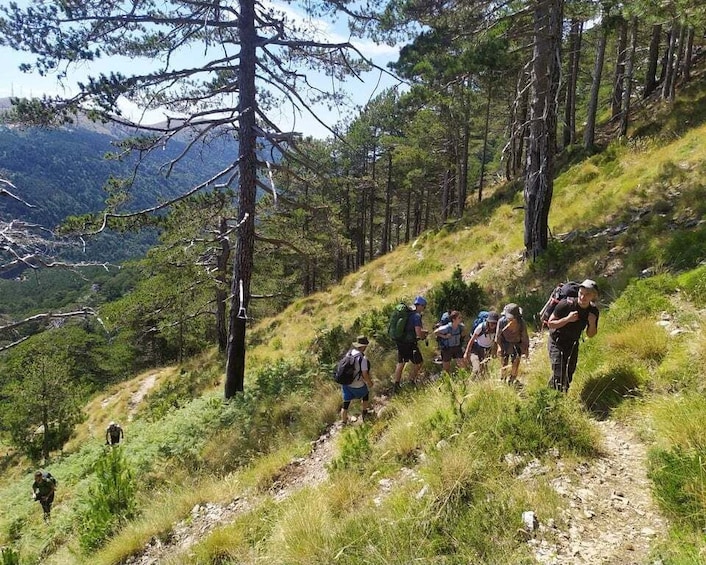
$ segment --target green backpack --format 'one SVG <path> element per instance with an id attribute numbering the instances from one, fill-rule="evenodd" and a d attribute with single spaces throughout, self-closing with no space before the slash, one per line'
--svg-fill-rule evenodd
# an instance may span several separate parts
<path id="1" fill-rule="evenodd" d="M 388 333 L 389 337 L 396 341 L 404 340 L 407 322 L 413 310 L 409 308 L 406 304 L 402 302 L 395 306 L 389 322 Z"/>

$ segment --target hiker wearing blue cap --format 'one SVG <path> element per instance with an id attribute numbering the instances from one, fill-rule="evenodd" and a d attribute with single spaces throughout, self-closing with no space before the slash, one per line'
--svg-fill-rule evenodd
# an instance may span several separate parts
<path id="1" fill-rule="evenodd" d="M 596 282 L 590 279 L 586 279 L 579 286 L 577 298 L 565 298 L 556 305 L 547 323 L 550 330 L 548 342 L 548 349 L 552 371 L 552 375 L 549 385 L 556 390 L 567 392 L 572 380 L 577 365 L 580 337 L 585 328 L 587 337 L 591 338 L 597 335 L 599 311 L 595 304 L 598 294 L 598 288 Z"/>
<path id="2" fill-rule="evenodd" d="M 414 383 L 418 373 L 422 365 L 423 359 L 418 346 L 418 341 L 427 338 L 428 331 L 423 328 L 422 323 L 422 314 L 426 307 L 427 303 L 426 299 L 421 296 L 417 296 L 414 301 L 414 308 L 409 314 L 402 337 L 396 340 L 398 355 L 398 361 L 395 370 L 393 386 L 393 391 L 398 392 L 403 371 L 405 366 L 408 361 L 412 361 L 412 366 L 409 373 L 410 382 Z"/>

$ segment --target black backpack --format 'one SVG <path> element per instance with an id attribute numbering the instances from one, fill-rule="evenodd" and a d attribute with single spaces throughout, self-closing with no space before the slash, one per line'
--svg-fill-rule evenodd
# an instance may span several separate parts
<path id="1" fill-rule="evenodd" d="M 359 370 L 356 366 L 356 358 L 360 356 L 359 354 L 352 355 L 350 350 L 338 362 L 333 375 L 335 382 L 342 385 L 350 385 L 354 380 Z"/>
<path id="2" fill-rule="evenodd" d="M 580 283 L 575 281 L 570 281 L 558 284 L 551 293 L 544 307 L 540 312 L 540 319 L 543 326 L 546 326 L 548 321 L 556 306 L 561 300 L 569 298 L 577 298 L 580 285 Z"/>
<path id="3" fill-rule="evenodd" d="M 57 479 L 49 472 L 47 472 L 44 474 L 44 478 L 51 482 L 55 487 L 56 487 L 58 483 Z"/>

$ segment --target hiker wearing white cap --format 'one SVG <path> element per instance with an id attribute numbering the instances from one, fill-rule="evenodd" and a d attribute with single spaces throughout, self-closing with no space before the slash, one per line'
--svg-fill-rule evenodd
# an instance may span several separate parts
<path id="1" fill-rule="evenodd" d="M 567 298 L 562 300 L 557 304 L 547 322 L 550 332 L 548 342 L 548 350 L 552 372 L 552 376 L 549 384 L 553 388 L 560 391 L 566 392 L 571 384 L 578 360 L 579 341 L 585 328 L 587 337 L 592 338 L 597 334 L 598 326 L 599 311 L 595 304 L 598 294 L 598 286 L 594 280 L 586 279 L 580 284 L 577 298 Z"/>

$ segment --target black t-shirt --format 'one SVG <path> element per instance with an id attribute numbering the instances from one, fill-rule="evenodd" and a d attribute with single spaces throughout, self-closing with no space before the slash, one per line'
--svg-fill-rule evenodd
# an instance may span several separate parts
<path id="1" fill-rule="evenodd" d="M 560 319 L 565 317 L 573 311 L 577 311 L 580 317 L 576 321 L 569 323 L 562 327 L 551 331 L 551 338 L 560 346 L 565 346 L 570 347 L 579 340 L 582 332 L 588 325 L 588 317 L 589 313 L 593 313 L 596 317 L 596 328 L 598 324 L 599 310 L 592 303 L 585 309 L 580 307 L 577 300 L 573 299 L 564 299 L 559 302 L 555 308 L 552 315 L 555 318 Z"/>

